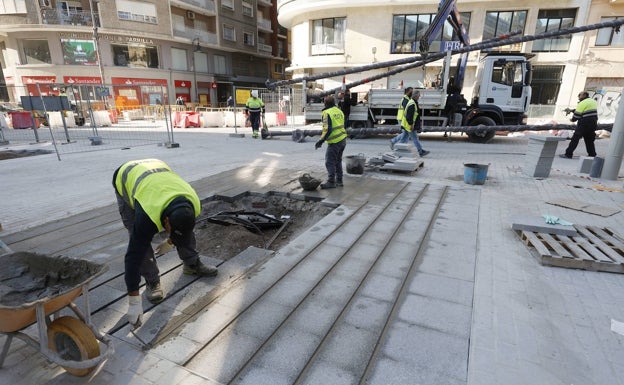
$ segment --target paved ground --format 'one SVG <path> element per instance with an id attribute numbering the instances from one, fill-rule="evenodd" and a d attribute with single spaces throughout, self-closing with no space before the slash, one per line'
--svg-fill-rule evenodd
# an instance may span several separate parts
<path id="1" fill-rule="evenodd" d="M 443 297 L 453 293 L 455 303 L 471 297 L 467 339 L 468 345 L 463 367 L 447 368 L 439 345 L 448 346 L 435 339 L 417 340 L 399 350 L 402 358 L 425 370 L 437 366 L 439 372 L 455 372 L 452 383 L 489 384 L 624 384 L 624 336 L 612 331 L 612 320 L 624 322 L 624 279 L 621 275 L 541 266 L 510 228 L 510 217 L 518 213 L 537 216 L 550 214 L 578 224 L 623 229 L 624 213 L 604 217 L 548 204 L 547 200 L 567 198 L 619 209 L 623 208 L 622 179 L 608 181 L 577 173 L 579 161 L 555 158 L 549 178 L 534 178 L 526 175 L 527 139 L 500 137 L 485 145 L 468 143 L 464 138 L 454 136 L 451 142 L 438 135 L 423 135 L 423 146 L 432 153 L 425 159 L 425 167 L 412 176 L 367 171 L 365 177 L 430 185 L 435 189 L 448 186 L 456 192 L 467 213 L 477 213 L 476 228 L 457 232 L 458 239 L 475 229 L 474 259 L 467 283 L 443 294 L 439 285 L 444 279 L 439 270 L 431 272 L 414 288 L 413 307 L 426 309 L 420 316 L 414 315 L 412 321 L 426 329 L 432 318 L 448 320 L 432 327 L 442 329 L 456 326 L 460 318 L 457 308 L 422 300 L 432 296 Z M 150 157 L 162 158 L 189 181 L 196 181 L 242 166 L 251 166 L 264 171 L 251 175 L 251 183 L 261 185 L 279 169 L 319 169 L 318 176 L 323 177 L 323 152 L 314 150 L 312 137 L 306 143 L 293 143 L 286 137 L 266 141 L 230 137 L 227 130 L 187 130 L 177 133 L 178 149 L 153 146 L 65 155 L 60 163 L 53 154 L 0 161 L 0 222 L 4 228 L 0 238 L 13 235 L 24 230 L 110 205 L 114 200 L 110 182 L 112 170 L 126 160 Z M 120 343 L 117 355 L 91 383 L 172 383 L 171 379 L 184 383 L 213 383 L 195 371 L 188 371 L 157 355 L 145 360 L 142 366 L 123 365 L 123 357 L 141 353 Z M 15 356 L 10 353 L 0 374 L 1 383 L 83 383 L 65 374 L 54 365 L 27 365 L 25 347 Z M 362 153 L 370 157 L 388 151 L 387 137 L 349 141 L 346 154 Z M 489 164 L 488 179 L 482 187 L 463 184 L 464 163 Z M 370 383 L 438 383 L 423 376 L 416 382 L 408 382 L 398 377 L 384 377 L 386 381 L 373 376 Z M 447 227 L 460 220 L 461 206 L 445 220 Z M 606 155 L 610 140 L 598 140 L 598 154 Z M 387 373 L 399 373 L 401 367 L 391 360 L 387 361 Z M 363 177 L 349 177 L 344 190 L 362 181 Z M 466 250 L 452 250 L 453 257 L 461 257 Z M 559 144 L 559 153 L 568 142 Z M 576 154 L 583 154 L 582 145 Z"/>

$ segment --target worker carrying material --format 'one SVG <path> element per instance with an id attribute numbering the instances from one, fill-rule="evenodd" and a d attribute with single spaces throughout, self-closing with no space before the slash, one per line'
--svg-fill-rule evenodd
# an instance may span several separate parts
<path id="1" fill-rule="evenodd" d="M 203 265 L 196 249 L 196 241 L 194 233 L 195 221 L 201 210 L 201 203 L 194 189 L 171 169 L 165 162 L 157 159 L 144 159 L 126 162 L 114 171 L 113 184 L 122 221 L 129 233 L 129 242 L 125 257 L 125 281 L 129 297 L 128 321 L 136 327 L 140 325 L 143 311 L 139 290 L 141 275 L 146 280 L 146 298 L 154 303 L 162 301 L 164 296 L 160 283 L 159 271 L 154 254 L 163 255 L 176 247 L 178 254 L 184 265 L 183 270 L 184 274 L 204 276 L 215 276 L 218 272 L 216 267 Z M 168 238 L 153 251 L 151 244 L 154 234 L 164 230 L 168 233 Z"/>

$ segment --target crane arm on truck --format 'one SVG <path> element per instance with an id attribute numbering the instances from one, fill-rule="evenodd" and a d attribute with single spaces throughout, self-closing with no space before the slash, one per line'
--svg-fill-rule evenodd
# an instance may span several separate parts
<path id="1" fill-rule="evenodd" d="M 439 37 L 445 22 L 448 21 L 451 26 L 459 38 L 461 44 L 465 47 L 470 46 L 470 39 L 466 29 L 461 20 L 460 14 L 457 8 L 457 0 L 441 0 L 438 8 L 438 12 L 433 21 L 421 39 L 419 47 L 422 55 L 426 55 L 432 42 Z M 465 69 L 467 64 L 468 54 L 464 52 L 459 59 L 456 73 L 454 86 L 460 91 L 463 87 L 463 82 L 465 74 Z M 451 45 L 446 47 L 441 47 L 441 51 L 453 50 Z"/>

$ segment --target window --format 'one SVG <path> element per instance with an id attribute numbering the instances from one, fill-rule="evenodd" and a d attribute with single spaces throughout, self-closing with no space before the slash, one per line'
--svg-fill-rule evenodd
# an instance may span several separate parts
<path id="1" fill-rule="evenodd" d="M 226 40 L 232 41 L 236 41 L 236 35 L 234 27 L 226 25 L 223 25 L 223 39 Z"/>
<path id="2" fill-rule="evenodd" d="M 193 52 L 194 56 L 195 71 L 197 72 L 206 73 L 208 72 L 208 56 L 206 53 L 202 52 Z"/>
<path id="3" fill-rule="evenodd" d="M 253 9 L 252 5 L 244 1 L 242 3 L 242 12 L 244 16 L 253 17 Z"/>
<path id="4" fill-rule="evenodd" d="M 493 64 L 492 81 L 493 82 L 509 86 L 516 84 L 522 84 L 523 77 L 523 73 L 522 62 L 501 60 L 498 60 Z"/>
<path id="5" fill-rule="evenodd" d="M 142 44 L 112 44 L 111 47 L 113 54 L 113 61 L 115 66 L 121 66 L 135 68 L 159 68 L 158 49 L 154 46 L 149 46 Z"/>
<path id="6" fill-rule="evenodd" d="M 570 28 L 574 26 L 576 11 L 575 9 L 566 9 L 562 10 L 539 10 L 535 34 L 540 34 L 546 32 L 556 31 Z M 568 51 L 571 39 L 571 35 L 561 36 L 545 39 L 535 40 L 533 43 L 533 52 L 566 52 Z"/>
<path id="7" fill-rule="evenodd" d="M 47 40 L 24 40 L 22 43 L 23 50 L 25 62 L 27 64 L 35 64 L 52 63 L 51 58 L 50 52 Z"/>
<path id="8" fill-rule="evenodd" d="M 61 47 L 63 52 L 64 64 L 67 65 L 97 65 L 97 54 L 95 51 L 95 46 L 93 40 L 61 39 Z"/>
<path id="9" fill-rule="evenodd" d="M 149 23 L 154 24 L 158 24 L 157 12 L 154 4 L 129 0 L 116 0 L 117 14 L 119 19 L 124 20 Z"/>
<path id="10" fill-rule="evenodd" d="M 274 73 L 281 74 L 285 73 L 284 72 L 284 67 L 283 63 L 274 63 Z"/>
<path id="11" fill-rule="evenodd" d="M 414 14 L 412 15 L 395 15 L 393 18 L 393 23 L 391 47 L 391 53 L 418 53 L 420 40 L 428 29 L 436 16 L 435 14 Z M 450 24 L 445 22 L 439 36 L 436 37 L 430 45 L 429 52 L 435 52 L 442 51 L 442 42 L 459 41 L 459 37 Z M 469 29 L 470 19 L 470 12 L 464 12 L 459 14 L 461 21 L 467 31 Z"/>
<path id="12" fill-rule="evenodd" d="M 313 20 L 312 25 L 312 40 L 311 55 L 342 54 L 344 53 L 346 22 L 346 18 L 328 18 L 330 19 Z"/>
<path id="13" fill-rule="evenodd" d="M 231 9 L 229 10 L 234 10 L 234 4 L 233 0 L 221 0 L 221 6 L 224 8 Z"/>
<path id="14" fill-rule="evenodd" d="M 214 55 L 213 59 L 214 61 L 214 70 L 215 74 L 227 74 L 226 57 L 222 55 Z"/>
<path id="15" fill-rule="evenodd" d="M 177 70 L 185 70 L 183 71 L 189 70 L 187 50 L 175 48 L 171 47 L 171 51 L 172 69 Z"/>
<path id="16" fill-rule="evenodd" d="M 4 0 L 0 2 L 0 14 L 12 14 L 27 13 L 26 6 L 26 0 Z"/>
<path id="17" fill-rule="evenodd" d="M 519 31 L 523 34 L 526 22 L 527 11 L 491 11 L 486 13 L 485 23 L 483 33 L 483 41 L 488 40 L 507 33 Z M 490 50 L 505 51 L 520 51 L 521 49 L 522 43 L 517 43 L 515 44 L 492 48 Z"/>
<path id="18" fill-rule="evenodd" d="M 545 66 L 533 66 L 533 74 L 531 83 L 532 93 L 530 104 L 539 105 L 555 105 L 560 87 L 564 66 L 547 65 Z"/>
<path id="19" fill-rule="evenodd" d="M 250 46 L 254 46 L 254 34 L 249 32 L 243 32 L 244 44 Z"/>
<path id="20" fill-rule="evenodd" d="M 613 27 L 599 29 L 597 34 L 595 46 L 603 46 L 624 47 L 624 33 L 621 31 L 618 33 L 615 32 Z M 623 18 L 621 17 L 601 17 L 601 23 Z"/>

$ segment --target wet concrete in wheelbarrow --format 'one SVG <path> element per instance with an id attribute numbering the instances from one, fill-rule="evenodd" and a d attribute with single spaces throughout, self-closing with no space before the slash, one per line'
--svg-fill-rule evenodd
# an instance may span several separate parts
<path id="1" fill-rule="evenodd" d="M 51 257 L 41 254 L 25 252 L 17 252 L 0 257 L 0 263 L 3 267 L 0 271 L 0 306 L 9 307 L 16 307 L 43 299 L 58 296 L 84 283 L 102 271 L 104 267 L 88 261 L 62 257 Z"/>

